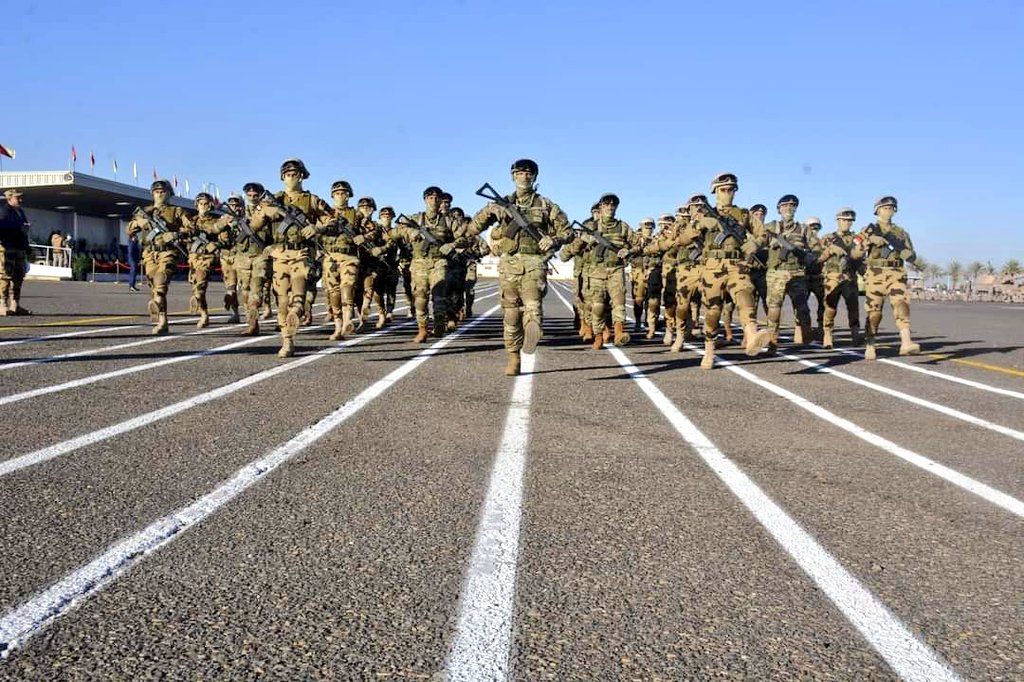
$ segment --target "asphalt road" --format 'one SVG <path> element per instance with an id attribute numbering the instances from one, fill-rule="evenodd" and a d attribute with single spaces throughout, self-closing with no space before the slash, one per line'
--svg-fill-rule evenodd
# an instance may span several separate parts
<path id="1" fill-rule="evenodd" d="M 197 335 L 193 316 L 176 313 L 170 337 L 150 338 L 145 296 L 111 284 L 27 283 L 24 300 L 35 316 L 0 318 L 0 594 L 0 679 L 425 679 L 429 680 L 938 679 L 1021 680 L 1024 673 L 1024 307 L 918 302 L 911 309 L 922 356 L 898 359 L 891 315 L 886 309 L 883 360 L 867 364 L 854 349 L 784 348 L 778 357 L 747 358 L 736 345 L 722 350 L 715 370 L 702 372 L 696 345 L 674 355 L 657 339 L 595 352 L 573 335 L 567 283 L 553 283 L 545 302 L 545 339 L 519 379 L 505 377 L 496 281 L 481 280 L 475 317 L 444 338 L 417 347 L 403 309 L 395 324 L 332 344 L 326 326 L 303 330 L 295 359 L 278 360 L 272 332 L 252 340 L 220 319 Z M 187 284 L 173 283 L 171 309 L 187 310 Z"/>

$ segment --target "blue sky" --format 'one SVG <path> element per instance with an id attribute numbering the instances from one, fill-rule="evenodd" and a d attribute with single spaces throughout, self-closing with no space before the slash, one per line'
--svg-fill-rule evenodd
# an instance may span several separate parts
<path id="1" fill-rule="evenodd" d="M 483 204 L 472 192 L 486 180 L 504 191 L 511 161 L 527 155 L 540 163 L 540 190 L 580 219 L 599 194 L 614 190 L 622 199 L 620 216 L 635 226 L 640 217 L 670 211 L 694 191 L 707 191 L 711 176 L 725 169 L 740 174 L 739 204 L 774 203 L 785 192 L 803 200 L 797 217 L 821 216 L 828 230 L 839 206 L 852 205 L 865 225 L 876 197 L 893 193 L 901 201 L 897 221 L 909 229 L 922 256 L 937 262 L 1024 259 L 1024 234 L 1019 219 L 1024 171 L 1024 2 L 593 2 L 587 3 L 529 2 L 279 2 L 75 3 L 60 1 L 31 4 L 4 16 L 4 72 L 9 79 L 0 124 L 0 142 L 18 149 L 17 161 L 4 160 L 4 170 L 66 168 L 70 145 L 78 147 L 78 171 L 88 171 L 89 150 L 96 151 L 97 174 L 107 176 L 116 153 L 120 179 L 131 181 L 131 162 L 139 163 L 140 184 L 149 182 L 152 170 L 190 180 L 193 195 L 203 182 L 216 182 L 224 195 L 252 178 L 278 189 L 278 168 L 284 157 L 301 156 L 313 174 L 306 187 L 326 198 L 331 180 L 347 178 L 356 190 L 406 212 L 420 208 L 422 188 L 439 183 L 470 211 Z"/>

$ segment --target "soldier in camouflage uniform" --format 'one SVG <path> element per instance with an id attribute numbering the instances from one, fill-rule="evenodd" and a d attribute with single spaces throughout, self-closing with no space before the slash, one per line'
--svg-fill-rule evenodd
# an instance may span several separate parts
<path id="1" fill-rule="evenodd" d="M 648 246 L 648 255 L 661 254 L 662 301 L 664 306 L 665 328 L 663 344 L 671 346 L 677 329 L 679 325 L 678 315 L 680 319 L 686 320 L 686 311 L 677 310 L 676 289 L 676 265 L 679 247 L 676 240 L 679 235 L 677 228 L 677 221 L 686 215 L 685 211 L 677 213 L 675 217 L 666 215 L 660 216 L 658 230 L 659 237 L 653 248 Z"/>
<path id="2" fill-rule="evenodd" d="M 382 206 L 378 212 L 380 233 L 384 247 L 382 258 L 385 265 L 384 296 L 386 311 L 386 320 L 392 322 L 397 294 L 397 288 L 401 278 L 400 270 L 399 247 L 398 243 L 391 243 L 386 241 L 386 234 L 391 230 L 396 213 L 392 206 Z M 412 314 L 411 297 L 409 301 L 410 314 Z"/>
<path id="3" fill-rule="evenodd" d="M 811 320 L 809 309 L 806 270 L 810 263 L 817 260 L 818 242 L 813 233 L 803 224 L 793 219 L 800 200 L 795 195 L 786 194 L 776 204 L 782 220 L 769 223 L 764 226 L 769 238 L 769 251 L 767 277 L 768 295 L 768 326 L 771 336 L 769 347 L 771 351 L 777 350 L 779 339 L 779 330 L 782 308 L 785 296 L 789 295 L 797 320 L 793 341 L 799 346 L 812 340 Z M 785 248 L 780 240 L 784 240 L 792 249 Z"/>
<path id="4" fill-rule="evenodd" d="M 627 285 L 625 271 L 625 266 L 631 254 L 630 245 L 633 240 L 633 234 L 628 224 L 616 218 L 616 214 L 620 201 L 616 194 L 607 193 L 599 199 L 600 216 L 595 226 L 595 232 L 609 242 L 615 250 L 610 249 L 598 242 L 596 237 L 586 232 L 579 236 L 592 244 L 591 265 L 587 278 L 587 287 L 591 296 L 591 324 L 594 334 L 593 349 L 597 350 L 603 348 L 606 311 L 606 305 L 610 304 L 612 322 L 614 326 L 614 344 L 621 347 L 629 343 L 630 335 L 625 330 Z"/>
<path id="5" fill-rule="evenodd" d="M 198 213 L 190 221 L 188 228 L 181 233 L 189 240 L 188 259 L 190 268 L 189 281 L 192 287 L 192 295 L 190 301 L 190 311 L 201 315 L 196 326 L 200 329 L 207 327 L 209 323 L 207 295 L 209 280 L 219 248 L 222 233 L 229 233 L 229 227 L 223 218 L 212 213 L 214 198 L 209 193 L 201 192 L 195 197 L 195 203 Z"/>
<path id="6" fill-rule="evenodd" d="M 479 260 L 492 253 L 486 241 L 479 237 L 474 237 L 470 246 L 463 249 L 464 257 L 468 259 L 465 283 L 464 319 L 472 318 L 475 299 L 475 288 L 478 276 L 477 267 Z"/>
<path id="7" fill-rule="evenodd" d="M 338 180 L 331 185 L 331 196 L 334 206 L 331 210 L 332 219 L 345 222 L 349 230 L 333 230 L 321 236 L 321 243 L 324 254 L 322 265 L 325 293 L 335 327 L 329 338 L 333 341 L 342 340 L 354 331 L 354 317 L 356 301 L 356 287 L 359 276 L 360 256 L 358 252 L 359 244 L 366 239 L 356 232 L 360 217 L 355 208 L 348 205 L 353 190 L 346 180 Z"/>
<path id="8" fill-rule="evenodd" d="M 557 204 L 537 193 L 534 185 L 539 169 L 535 161 L 521 158 L 513 163 L 510 170 L 516 190 L 505 197 L 541 236 L 538 241 L 515 223 L 509 210 L 491 201 L 476 214 L 467 229 L 468 235 L 477 236 L 492 225 L 491 239 L 500 243 L 499 281 L 504 319 L 504 340 L 508 358 L 505 375 L 516 376 L 520 369 L 520 352 L 532 354 L 542 336 L 542 302 L 547 289 L 547 263 L 551 253 L 572 237 L 567 217 Z"/>
<path id="9" fill-rule="evenodd" d="M 423 196 L 426 210 L 409 216 L 410 223 L 401 222 L 388 233 L 386 238 L 389 243 L 402 240 L 408 245 L 413 257 L 410 266 L 413 301 L 415 308 L 418 330 L 413 342 L 422 344 L 427 338 L 431 302 L 433 306 L 433 333 L 436 338 L 444 335 L 447 321 L 447 281 L 448 255 L 458 246 L 466 246 L 465 242 L 456 238 L 451 221 L 439 212 L 442 190 L 434 185 L 424 189 Z M 379 246 L 372 249 L 375 256 L 382 256 L 385 248 Z M 424 231 L 430 234 L 437 243 L 432 243 L 422 235 Z"/>
<path id="10" fill-rule="evenodd" d="M 705 353 L 700 367 L 711 370 L 714 364 L 716 340 L 724 294 L 729 292 L 739 309 L 744 331 L 745 350 L 748 356 L 756 356 L 770 336 L 767 331 L 758 329 L 754 312 L 753 289 L 749 275 L 749 261 L 763 240 L 763 236 L 752 233 L 747 211 L 733 205 L 733 199 L 738 188 L 737 176 L 731 173 L 721 173 L 714 178 L 710 187 L 716 198 L 716 206 L 707 208 L 690 222 L 680 240 L 682 247 L 699 240 L 704 246 L 701 256 L 704 264 L 701 277 L 702 300 L 705 308 L 704 321 Z"/>
<path id="11" fill-rule="evenodd" d="M 766 279 L 768 255 L 768 250 L 766 246 L 758 249 L 751 262 L 750 276 L 755 292 L 755 315 L 758 306 L 762 307 L 766 316 L 768 311 L 767 304 L 767 284 Z M 756 204 L 750 208 L 751 224 L 755 231 L 760 233 L 763 227 L 765 218 L 767 214 L 767 207 L 763 204 Z"/>
<path id="12" fill-rule="evenodd" d="M 224 305 L 229 314 L 227 323 L 232 324 L 240 322 L 238 288 L 238 275 L 235 263 L 237 234 L 229 217 L 225 216 L 226 220 L 222 221 L 227 229 L 222 230 L 218 235 L 219 258 L 221 263 L 223 281 L 225 288 Z M 244 203 L 240 196 L 231 195 L 226 202 L 235 215 L 244 216 Z"/>
<path id="13" fill-rule="evenodd" d="M 881 320 L 885 297 L 888 296 L 901 337 L 900 356 L 918 354 L 921 347 L 911 339 L 909 297 L 907 287 L 907 278 L 904 263 L 913 263 L 917 258 L 909 234 L 891 220 L 898 207 L 896 197 L 884 196 L 875 202 L 874 209 L 877 221 L 864 228 L 858 236 L 859 242 L 865 252 L 865 312 L 867 317 L 865 359 L 872 360 L 876 358 L 875 340 Z"/>
<path id="14" fill-rule="evenodd" d="M 252 218 L 259 204 L 260 198 L 265 191 L 262 184 L 254 182 L 245 183 L 243 190 L 246 198 L 244 218 L 248 223 L 255 239 L 248 237 L 239 228 L 234 251 L 234 264 L 238 279 L 238 286 L 241 293 L 241 304 L 246 310 L 247 328 L 244 333 L 250 336 L 259 335 L 260 310 L 263 304 L 267 281 L 271 273 L 271 263 L 267 252 L 269 245 L 274 241 L 269 221 L 258 230 L 252 227 Z"/>
<path id="15" fill-rule="evenodd" d="M 589 249 L 589 244 L 581 239 L 577 232 L 573 239 L 563 247 L 561 259 L 565 261 L 572 259 L 574 276 L 576 283 L 574 289 L 574 324 L 578 330 L 582 340 L 587 343 L 593 339 L 593 333 L 590 324 L 590 312 L 589 301 L 585 295 L 586 271 L 589 267 L 587 253 Z M 585 229 L 593 229 L 600 216 L 599 204 L 594 203 L 591 208 L 591 217 L 585 220 L 582 224 Z"/>
<path id="16" fill-rule="evenodd" d="M 168 229 L 167 233 L 152 235 L 149 222 L 136 217 L 127 225 L 128 235 L 144 233 L 142 240 L 143 248 L 142 256 L 145 272 L 150 286 L 151 298 L 149 302 L 149 313 L 155 325 L 152 331 L 153 335 L 168 334 L 167 309 L 167 294 L 170 281 L 174 274 L 181 253 L 179 247 L 183 248 L 179 240 L 180 233 L 188 229 L 190 221 L 185 210 L 179 207 L 170 206 L 167 202 L 174 193 L 170 182 L 165 179 L 153 181 L 151 188 L 154 203 L 143 209 L 148 215 L 156 215 L 166 223 Z"/>
<path id="17" fill-rule="evenodd" d="M 845 302 L 852 339 L 852 345 L 857 346 L 861 344 L 859 313 L 859 300 L 857 278 L 859 264 L 863 256 L 862 248 L 856 243 L 852 228 L 857 215 L 852 208 L 841 208 L 836 215 L 838 228 L 836 232 L 824 236 L 820 241 L 821 251 L 819 261 L 824 278 L 824 293 L 823 346 L 829 350 L 834 346 L 833 333 L 838 304 L 841 298 Z"/>
<path id="18" fill-rule="evenodd" d="M 453 199 L 453 195 L 447 192 L 442 191 L 441 198 L 438 207 L 438 212 L 446 216 L 448 215 L 452 208 Z"/>
<path id="19" fill-rule="evenodd" d="M 815 261 L 807 266 L 807 284 L 809 295 L 814 297 L 816 304 L 816 316 L 812 318 L 816 320 L 817 324 L 813 334 L 814 339 L 821 340 L 823 333 L 823 323 L 826 307 L 824 277 L 819 260 Z M 807 218 L 804 222 L 813 235 L 815 240 L 820 242 L 819 234 L 822 226 L 820 218 L 811 216 Z"/>
<path id="20" fill-rule="evenodd" d="M 273 246 L 269 248 L 272 259 L 273 284 L 278 303 L 278 322 L 282 335 L 282 346 L 277 356 L 284 358 L 294 356 L 294 341 L 304 309 L 309 266 L 317 236 L 338 230 L 330 207 L 319 197 L 303 189 L 302 182 L 310 176 L 302 160 L 289 158 L 281 166 L 280 175 L 286 189 L 274 195 L 275 201 L 305 216 L 307 223 L 303 228 L 295 223 L 287 224 L 285 211 L 268 200 L 262 201 L 256 209 L 250 222 L 253 229 L 258 230 L 269 224 L 273 226 Z"/>
<path id="21" fill-rule="evenodd" d="M 700 300 L 703 265 L 702 257 L 704 246 L 700 239 L 692 240 L 687 244 L 683 244 L 683 235 L 686 235 L 689 224 L 698 219 L 709 207 L 707 196 L 698 193 L 691 196 L 687 204 L 688 215 L 677 217 L 674 230 L 676 237 L 671 249 L 675 254 L 676 310 L 676 326 L 675 335 L 671 348 L 671 352 L 680 352 L 685 342 L 693 339 L 692 329 L 697 323 L 698 318 L 694 315 L 692 305 Z"/>
<path id="22" fill-rule="evenodd" d="M 448 317 L 447 330 L 452 331 L 456 328 L 458 323 L 465 318 L 465 291 L 468 268 L 468 262 L 464 249 L 456 249 L 449 257 L 447 282 L 448 302 Z M 464 210 L 459 207 L 449 207 L 446 214 L 451 221 L 455 234 L 461 237 L 466 227 L 466 218 Z"/>
<path id="23" fill-rule="evenodd" d="M 9 189 L 4 191 L 4 197 L 0 204 L 0 316 L 13 315 L 31 315 L 30 311 L 20 305 L 22 288 L 28 260 L 31 254 L 31 249 L 29 235 L 30 223 L 22 205 L 23 193 L 16 189 Z"/>
<path id="24" fill-rule="evenodd" d="M 634 333 L 638 333 L 642 330 L 642 326 L 645 316 L 649 317 L 647 308 L 649 284 L 655 264 L 655 256 L 644 256 L 644 251 L 654 240 L 654 234 L 655 222 L 654 218 L 649 217 L 641 220 L 639 228 L 633 235 L 630 247 L 634 254 L 630 264 L 630 275 L 633 303 L 634 321 Z M 657 311 L 654 311 L 656 325 Z M 658 262 L 659 275 L 660 277 L 660 262 Z M 651 326 L 648 319 L 648 329 Z"/>
<path id="25" fill-rule="evenodd" d="M 371 303 L 376 303 L 378 313 L 375 328 L 380 330 L 386 323 L 385 287 L 386 281 L 385 252 L 381 257 L 374 256 L 370 249 L 377 246 L 383 246 L 382 231 L 372 217 L 377 207 L 374 197 L 361 197 L 357 203 L 357 211 L 360 216 L 359 232 L 365 239 L 359 252 L 360 260 L 360 273 L 362 297 L 359 319 L 364 322 L 369 316 Z"/>

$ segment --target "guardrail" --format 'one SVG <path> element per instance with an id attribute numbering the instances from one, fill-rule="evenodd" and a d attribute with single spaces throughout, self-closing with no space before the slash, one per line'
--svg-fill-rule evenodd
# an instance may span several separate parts
<path id="1" fill-rule="evenodd" d="M 32 257 L 31 262 L 39 265 L 63 268 L 71 268 L 71 263 L 72 249 L 69 247 L 55 247 L 38 244 L 29 244 L 32 251 Z"/>

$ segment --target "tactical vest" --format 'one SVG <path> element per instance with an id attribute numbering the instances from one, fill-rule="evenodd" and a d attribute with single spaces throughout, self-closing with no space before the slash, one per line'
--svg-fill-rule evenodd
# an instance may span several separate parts
<path id="1" fill-rule="evenodd" d="M 900 268 L 904 266 L 904 262 L 897 250 L 886 255 L 890 247 L 871 245 L 865 240 L 863 245 L 866 250 L 865 264 L 870 267 L 879 267 Z M 909 240 L 906 231 L 894 223 L 890 223 L 890 233 L 909 247 Z M 863 230 L 862 234 L 875 234 L 881 236 L 885 236 L 879 224 L 871 223 Z"/>
<path id="2" fill-rule="evenodd" d="M 828 259 L 822 264 L 822 272 L 835 274 L 844 273 L 852 275 L 855 269 L 855 262 L 848 256 L 830 255 Z M 853 247 L 855 236 L 852 231 L 844 235 L 838 232 L 827 235 L 822 239 L 822 246 L 827 247 L 834 243 L 838 244 L 849 253 Z"/>
<path id="3" fill-rule="evenodd" d="M 723 208 L 708 208 L 702 218 L 714 220 L 715 224 L 707 229 L 704 236 L 704 247 L 701 257 L 702 261 L 711 258 L 733 260 L 737 260 L 745 258 L 741 248 L 746 239 L 747 232 L 745 226 L 748 220 L 746 211 L 736 206 L 730 206 Z M 731 235 L 727 235 L 722 225 L 730 225 L 736 233 L 744 235 L 742 240 Z"/>
<path id="4" fill-rule="evenodd" d="M 230 246 L 230 241 L 226 244 L 217 240 L 221 231 L 218 227 L 219 217 L 208 213 L 205 215 L 198 215 L 193 219 L 194 229 L 190 249 L 202 253 L 214 253 L 216 249 L 225 246 Z M 202 248 L 204 240 L 209 243 L 215 248 Z M 195 232 L 201 233 L 202 237 L 195 236 Z"/>
<path id="5" fill-rule="evenodd" d="M 618 250 L 628 246 L 628 233 L 623 222 L 617 219 L 610 225 L 605 225 L 601 219 L 596 222 L 596 231 L 616 248 L 610 249 L 600 244 L 594 244 L 593 249 L 594 254 L 593 259 L 594 264 L 610 267 L 621 267 L 625 265 L 625 261 L 619 258 L 617 254 Z"/>
<path id="6" fill-rule="evenodd" d="M 432 244 L 424 239 L 419 239 L 412 242 L 412 253 L 414 259 L 433 259 L 444 258 L 438 249 L 442 244 L 454 241 L 454 234 L 449 220 L 443 215 L 438 212 L 432 224 L 424 211 L 413 215 L 411 219 L 422 227 L 434 237 L 438 243 Z"/>
<path id="7" fill-rule="evenodd" d="M 148 214 L 157 216 L 165 222 L 169 232 L 178 233 L 184 226 L 185 211 L 181 208 L 168 205 L 158 208 L 154 204 L 144 209 Z M 156 251 L 167 251 L 176 250 L 174 246 L 170 244 L 158 245 L 153 244 L 151 240 L 150 228 L 146 227 L 142 241 L 143 248 Z"/>
<path id="8" fill-rule="evenodd" d="M 769 252 L 767 265 L 769 269 L 797 270 L 805 270 L 805 264 L 795 252 L 789 252 L 784 259 L 782 255 L 782 247 L 769 235 Z M 768 224 L 773 228 L 768 232 L 780 232 L 785 239 L 798 249 L 809 251 L 808 230 L 802 223 L 795 221 L 788 225 L 784 225 L 775 220 Z"/>
<path id="9" fill-rule="evenodd" d="M 273 242 L 272 224 L 266 224 L 257 229 L 251 227 L 252 217 L 256 209 L 246 204 L 244 209 L 245 213 L 245 219 L 249 224 L 252 231 L 265 247 Z M 240 255 L 258 256 L 262 253 L 263 248 L 240 232 L 235 236 L 236 242 L 235 252 Z"/>
<path id="10" fill-rule="evenodd" d="M 301 227 L 294 223 L 283 231 L 277 229 L 281 221 L 275 221 L 273 232 L 273 243 L 297 249 L 308 246 L 308 241 L 301 236 Z M 275 194 L 275 198 L 284 205 L 293 207 L 305 215 L 311 224 L 315 222 L 312 212 L 313 204 L 313 196 L 309 191 L 304 191 L 293 197 L 289 196 L 286 192 L 282 191 Z"/>
<path id="11" fill-rule="evenodd" d="M 340 232 L 336 234 L 321 236 L 321 243 L 326 253 L 354 255 L 357 251 L 357 247 L 350 236 Z M 358 218 L 356 209 L 349 206 L 343 207 L 335 207 L 333 210 L 333 216 L 343 218 L 348 224 L 348 229 L 357 234 L 357 230 Z"/>
<path id="12" fill-rule="evenodd" d="M 526 221 L 541 234 L 547 234 L 547 230 L 551 227 L 550 216 L 552 205 L 550 201 L 541 195 L 534 193 L 529 206 L 518 205 L 515 193 L 509 194 L 506 199 L 516 207 Z M 503 235 L 500 246 L 503 254 L 511 255 L 516 253 L 538 255 L 542 253 L 537 241 L 525 229 L 519 229 L 514 238 L 509 238 L 506 232 L 516 224 L 511 216 L 506 211 L 501 220 Z"/>

